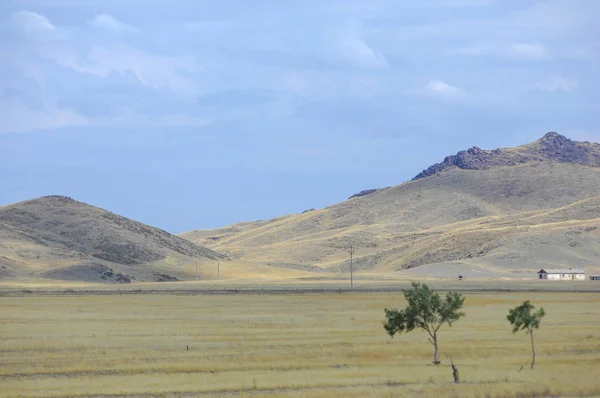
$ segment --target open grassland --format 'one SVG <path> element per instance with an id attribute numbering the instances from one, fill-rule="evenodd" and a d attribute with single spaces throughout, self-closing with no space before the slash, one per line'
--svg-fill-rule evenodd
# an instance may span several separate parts
<path id="1" fill-rule="evenodd" d="M 456 290 L 466 292 L 492 293 L 497 292 L 527 292 L 550 293 L 560 292 L 583 293 L 600 293 L 600 282 L 591 280 L 577 281 L 550 281 L 531 278 L 517 279 L 500 278 L 494 279 L 473 278 L 460 281 L 456 278 L 434 278 L 421 275 L 417 273 L 400 275 L 400 273 L 383 277 L 361 274 L 355 276 L 352 290 L 348 275 L 333 278 L 329 276 L 288 279 L 243 279 L 176 282 L 117 284 L 92 283 L 33 279 L 0 281 L 0 297 L 17 296 L 66 296 L 146 294 L 192 295 L 201 294 L 266 294 L 275 295 L 325 293 L 347 293 L 351 292 L 372 293 L 396 293 L 408 288 L 414 280 L 428 283 L 435 290 Z"/>
<path id="2" fill-rule="evenodd" d="M 485 293 L 467 292 L 465 308 L 467 316 L 452 327 L 443 329 L 440 336 L 442 365 L 432 366 L 432 349 L 423 333 L 418 331 L 391 340 L 382 329 L 383 307 L 403 306 L 402 293 L 341 293 L 266 295 L 178 295 L 164 294 L 110 295 L 82 295 L 75 297 L 25 295 L 0 297 L 0 396 L 64 397 L 85 396 L 209 396 L 386 397 L 445 396 L 465 397 L 600 396 L 600 293 L 549 293 L 531 292 Z M 528 336 L 522 333 L 513 335 L 505 318 L 508 309 L 526 299 L 545 308 L 547 315 L 536 335 L 538 356 L 535 371 L 529 370 L 530 349 Z M 459 366 L 462 384 L 452 384 L 449 356 Z"/>

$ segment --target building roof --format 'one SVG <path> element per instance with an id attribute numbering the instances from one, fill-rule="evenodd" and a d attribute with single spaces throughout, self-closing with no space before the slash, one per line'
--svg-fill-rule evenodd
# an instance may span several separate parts
<path id="1" fill-rule="evenodd" d="M 547 268 L 549 269 L 542 269 L 537 273 L 557 274 L 582 274 L 586 273 L 583 270 L 579 269 L 553 269 Z"/>

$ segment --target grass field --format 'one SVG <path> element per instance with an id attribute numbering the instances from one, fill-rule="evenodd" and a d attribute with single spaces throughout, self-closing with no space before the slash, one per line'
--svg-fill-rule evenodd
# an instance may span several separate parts
<path id="1" fill-rule="evenodd" d="M 382 328 L 383 308 L 403 305 L 402 293 L 338 293 L 206 295 L 164 294 L 53 296 L 0 296 L 0 396 L 64 397 L 85 396 L 204 396 L 381 397 L 449 396 L 465 397 L 600 396 L 600 294 L 556 292 L 466 293 L 465 318 L 440 333 L 442 365 L 432 366 L 432 349 L 423 332 L 417 332 L 390 339 Z M 524 333 L 512 334 L 505 316 L 509 309 L 526 299 L 544 307 L 547 313 L 536 336 L 537 362 L 534 372 L 529 369 L 530 353 L 529 338 Z M 453 384 L 449 356 L 459 368 L 462 384 Z"/>

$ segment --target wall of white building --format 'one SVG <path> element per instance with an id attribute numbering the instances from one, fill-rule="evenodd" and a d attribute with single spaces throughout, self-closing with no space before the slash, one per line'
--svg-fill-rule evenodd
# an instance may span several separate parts
<path id="1" fill-rule="evenodd" d="M 555 280 L 585 280 L 585 274 L 542 274 L 542 279 Z"/>

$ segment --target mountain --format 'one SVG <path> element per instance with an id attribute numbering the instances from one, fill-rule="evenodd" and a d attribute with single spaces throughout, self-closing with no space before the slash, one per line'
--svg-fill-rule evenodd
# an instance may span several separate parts
<path id="1" fill-rule="evenodd" d="M 166 281 L 192 277 L 188 274 L 195 272 L 191 265 L 198 261 L 213 262 L 226 259 L 223 255 L 164 231 L 63 196 L 47 196 L 6 206 L 0 208 L 0 277 L 25 277 L 96 282 L 128 283 L 133 280 L 146 281 Z"/>
<path id="2" fill-rule="evenodd" d="M 471 170 L 483 170 L 500 166 L 510 166 L 537 161 L 551 161 L 578 164 L 594 167 L 600 167 L 600 145 L 595 143 L 573 141 L 555 132 L 549 132 L 539 140 L 527 145 L 515 148 L 505 149 L 483 150 L 476 146 L 445 158 L 443 162 L 433 165 L 416 176 L 413 180 L 427 177 L 453 167 Z"/>
<path id="3" fill-rule="evenodd" d="M 454 276 L 458 271 L 467 275 L 496 276 L 532 275 L 540 267 L 580 267 L 592 270 L 600 267 L 600 144 L 573 141 L 553 131 L 534 142 L 514 148 L 485 150 L 475 147 L 452 156 L 420 173 L 412 180 L 394 187 L 365 190 L 336 205 L 295 215 L 288 215 L 269 220 L 242 223 L 219 229 L 187 232 L 180 236 L 251 263 L 268 265 L 272 267 L 300 269 L 317 273 L 347 271 L 350 245 L 354 248 L 354 267 L 363 273 L 420 275 L 427 276 Z"/>

